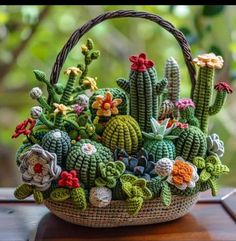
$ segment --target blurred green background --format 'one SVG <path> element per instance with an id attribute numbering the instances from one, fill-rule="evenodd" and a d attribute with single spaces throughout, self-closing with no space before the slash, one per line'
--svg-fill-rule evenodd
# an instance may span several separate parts
<path id="1" fill-rule="evenodd" d="M 193 57 L 201 53 L 212 52 L 223 56 L 225 63 L 224 68 L 216 74 L 216 81 L 229 81 L 235 90 L 236 84 L 236 6 L 214 5 L 210 6 L 202 5 L 195 6 L 179 5 L 173 6 L 167 5 L 163 6 L 85 6 L 0 6 L 0 186 L 15 186 L 21 181 L 14 160 L 15 151 L 22 141 L 22 136 L 17 139 L 10 139 L 16 125 L 29 117 L 29 111 L 31 106 L 35 105 L 34 101 L 30 98 L 28 93 L 32 87 L 37 86 L 42 87 L 34 77 L 32 70 L 39 69 L 45 72 L 49 78 L 52 66 L 58 53 L 74 30 L 92 18 L 106 11 L 122 9 L 131 9 L 158 14 L 172 23 L 185 34 L 191 46 Z M 117 78 L 122 76 L 127 77 L 129 69 L 128 56 L 145 51 L 151 59 L 155 61 L 159 77 L 162 77 L 165 61 L 168 57 L 173 56 L 179 63 L 182 72 L 181 97 L 188 97 L 190 92 L 190 82 L 180 48 L 174 38 L 167 32 L 160 27 L 149 21 L 141 19 L 117 19 L 104 22 L 90 31 L 70 54 L 65 64 L 64 68 L 75 65 L 83 59 L 80 53 L 80 45 L 85 42 L 88 37 L 93 39 L 95 43 L 95 48 L 101 50 L 101 58 L 93 63 L 90 69 L 90 76 L 98 76 L 98 87 L 113 87 Z M 236 170 L 236 110 L 235 106 L 236 100 L 236 94 L 228 96 L 226 107 L 216 116 L 210 118 L 210 133 L 217 132 L 225 143 L 225 155 L 221 160 L 231 168 L 231 174 L 221 177 L 221 185 L 230 186 L 236 186 L 236 180 L 235 176 Z M 61 74 L 60 80 L 65 80 Z"/>

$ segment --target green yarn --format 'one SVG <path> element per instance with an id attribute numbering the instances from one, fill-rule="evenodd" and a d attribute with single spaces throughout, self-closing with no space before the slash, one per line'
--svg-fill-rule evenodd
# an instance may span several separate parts
<path id="1" fill-rule="evenodd" d="M 65 167 L 65 161 L 69 150 L 71 146 L 71 140 L 67 133 L 62 131 L 58 129 L 55 129 L 50 131 L 43 137 L 42 142 L 42 147 L 46 150 L 57 155 L 57 164 L 63 167 Z"/>
<path id="2" fill-rule="evenodd" d="M 101 162 L 106 163 L 109 161 L 113 160 L 113 156 L 111 151 L 106 147 L 101 144 L 94 141 L 92 141 L 88 139 L 82 139 L 82 140 L 78 142 L 73 146 L 71 148 L 68 154 L 66 161 L 66 169 L 69 170 L 75 169 L 77 171 L 79 179 L 85 186 L 90 188 L 95 186 L 95 178 L 97 177 L 98 173 L 98 164 Z M 93 149 L 92 150 L 91 152 L 85 150 L 87 146 Z"/>
<path id="3" fill-rule="evenodd" d="M 43 193 L 40 191 L 38 191 L 34 189 L 33 192 L 34 199 L 37 204 L 42 204 L 44 200 Z"/>
<path id="4" fill-rule="evenodd" d="M 78 209 L 82 211 L 84 211 L 87 207 L 86 195 L 83 189 L 84 188 L 78 187 L 80 188 L 75 188 L 71 190 L 71 198 L 73 202 Z"/>
<path id="5" fill-rule="evenodd" d="M 138 124 L 135 120 L 135 119 L 130 116 L 126 115 L 122 116 L 123 115 L 118 115 L 116 116 L 111 118 L 107 124 L 103 133 L 102 138 L 102 143 L 113 151 L 118 148 L 123 149 L 125 149 L 128 154 L 136 153 L 139 149 L 141 147 L 142 141 L 142 136 L 141 131 Z"/>
<path id="6" fill-rule="evenodd" d="M 162 93 L 164 89 L 167 84 L 167 80 L 165 79 L 158 81 L 156 71 L 154 67 L 148 68 L 143 72 L 136 70 L 130 70 L 129 80 L 121 79 L 117 79 L 117 83 L 119 87 L 124 89 L 129 95 L 130 110 L 130 114 L 138 123 L 142 131 L 150 132 L 151 128 L 150 120 L 153 116 L 156 120 L 158 116 L 158 96 Z"/>
<path id="7" fill-rule="evenodd" d="M 50 198 L 54 201 L 62 202 L 70 198 L 71 196 L 71 194 L 70 189 L 66 188 L 57 188 L 53 190 L 50 195 Z"/>
<path id="8" fill-rule="evenodd" d="M 205 156 L 207 149 L 207 143 L 205 134 L 198 128 L 194 126 L 190 126 L 189 128 L 183 130 L 176 141 L 176 155 L 179 156 L 188 161 L 192 161 L 194 157 L 198 156 L 203 157 Z"/>
<path id="9" fill-rule="evenodd" d="M 16 154 L 16 162 L 17 166 L 20 166 L 21 163 L 20 156 L 24 153 L 29 150 L 32 145 L 31 143 L 26 143 L 24 144 L 23 144 L 17 149 Z"/>
<path id="10" fill-rule="evenodd" d="M 222 108 L 226 100 L 227 94 L 227 92 L 225 91 L 218 91 L 216 95 L 215 101 L 214 101 L 213 105 L 209 107 L 209 115 L 212 115 L 210 116 L 217 114 Z"/>
<path id="11" fill-rule="evenodd" d="M 105 164 L 106 163 L 99 163 L 98 168 L 100 177 L 96 178 L 95 183 L 97 187 L 103 187 L 105 186 L 109 188 L 114 188 L 116 185 L 117 180 L 124 172 L 126 168 L 124 163 L 120 161 L 115 161 L 117 162 L 109 162 Z"/>
<path id="12" fill-rule="evenodd" d="M 30 185 L 26 184 L 22 184 L 20 185 L 15 189 L 14 194 L 14 195 L 17 199 L 22 200 L 33 194 L 33 187 Z"/>
<path id="13" fill-rule="evenodd" d="M 171 190 L 167 182 L 165 181 L 161 183 L 163 184 L 162 185 L 160 197 L 163 204 L 163 205 L 168 207 L 169 205 L 170 207 L 171 201 Z"/>
<path id="14" fill-rule="evenodd" d="M 158 177 L 155 177 L 151 179 L 151 180 L 147 182 L 147 186 L 150 190 L 151 191 L 154 198 L 157 197 L 161 196 L 160 195 L 161 190 L 162 186 L 162 179 L 159 175 Z"/>
<path id="15" fill-rule="evenodd" d="M 195 114 L 195 109 L 191 106 L 187 107 L 185 109 L 181 109 L 179 110 L 180 114 L 179 122 L 184 123 L 186 123 L 193 126 L 199 127 L 199 122 L 197 118 L 196 118 L 194 114 Z"/>
<path id="16" fill-rule="evenodd" d="M 141 209 L 144 201 L 142 197 L 132 197 L 134 198 L 129 198 L 127 201 L 127 211 L 129 215 L 137 215 L 138 213 Z"/>
<path id="17" fill-rule="evenodd" d="M 33 129 L 30 135 L 30 138 L 33 143 L 41 145 L 42 143 L 42 141 L 43 137 L 51 130 L 44 124 L 37 124 Z"/>

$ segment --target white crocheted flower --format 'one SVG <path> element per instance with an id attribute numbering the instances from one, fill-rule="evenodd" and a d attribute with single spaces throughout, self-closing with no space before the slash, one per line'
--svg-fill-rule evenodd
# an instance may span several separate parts
<path id="1" fill-rule="evenodd" d="M 22 180 L 27 183 L 33 185 L 36 189 L 40 191 L 44 191 L 48 189 L 51 185 L 51 182 L 59 176 L 61 172 L 61 167 L 57 165 L 57 158 L 56 154 L 47 151 L 37 144 L 36 144 L 31 147 L 29 151 L 25 152 L 24 154 L 20 156 L 21 163 L 20 168 L 20 170 L 22 174 Z"/>
<path id="2" fill-rule="evenodd" d="M 110 204 L 112 197 L 112 193 L 110 189 L 106 187 L 93 187 L 92 189 L 91 187 L 90 193 L 89 200 L 92 205 L 96 207 L 104 207 Z"/>
<path id="3" fill-rule="evenodd" d="M 37 99 L 42 96 L 42 90 L 38 87 L 33 88 L 30 92 L 30 97 L 33 99 Z"/>
<path id="4" fill-rule="evenodd" d="M 95 151 L 97 151 L 95 146 L 89 143 L 84 143 L 81 148 L 82 152 L 86 154 L 91 155 L 95 153 L 97 152 Z"/>
<path id="5" fill-rule="evenodd" d="M 170 175 L 172 171 L 173 167 L 173 161 L 172 161 L 168 158 L 164 158 L 160 159 L 155 165 L 155 168 L 154 169 L 156 173 L 160 176 L 161 176 L 165 177 Z"/>
<path id="6" fill-rule="evenodd" d="M 36 107 L 32 107 L 31 110 L 31 117 L 34 119 L 39 119 L 43 112 L 42 108 L 39 106 L 34 106 Z"/>
<path id="7" fill-rule="evenodd" d="M 88 107 L 89 103 L 89 97 L 87 95 L 83 94 L 79 95 L 78 94 L 77 100 L 77 104 L 85 108 Z"/>
<path id="8" fill-rule="evenodd" d="M 214 134 L 208 136 L 207 139 L 207 147 L 210 154 L 216 154 L 220 157 L 222 157 L 224 154 L 224 142 L 221 140 L 220 140 L 218 135 L 214 133 Z"/>

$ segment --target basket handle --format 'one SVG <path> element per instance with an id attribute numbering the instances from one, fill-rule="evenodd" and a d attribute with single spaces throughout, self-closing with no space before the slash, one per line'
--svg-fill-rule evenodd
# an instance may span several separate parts
<path id="1" fill-rule="evenodd" d="M 192 62 L 192 59 L 190 47 L 185 37 L 182 32 L 177 29 L 169 22 L 157 15 L 146 12 L 130 10 L 119 10 L 117 11 L 112 11 L 103 13 L 92 19 L 76 30 L 74 32 L 59 53 L 53 66 L 51 74 L 50 79 L 51 84 L 56 84 L 58 80 L 61 69 L 66 59 L 68 54 L 74 46 L 75 46 L 82 36 L 95 26 L 100 23 L 108 19 L 121 18 L 126 17 L 147 19 L 151 21 L 156 23 L 172 34 L 178 42 L 182 50 L 183 55 L 187 66 L 191 81 L 192 89 L 194 88 L 196 81 L 195 75 L 196 71 L 194 66 Z"/>

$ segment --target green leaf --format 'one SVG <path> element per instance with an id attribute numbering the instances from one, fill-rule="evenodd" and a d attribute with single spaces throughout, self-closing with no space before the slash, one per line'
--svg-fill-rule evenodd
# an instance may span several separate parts
<path id="1" fill-rule="evenodd" d="M 34 189 L 33 191 L 33 195 L 36 203 L 38 204 L 42 204 L 44 199 L 43 197 L 43 193 L 40 191 L 38 191 Z"/>
<path id="2" fill-rule="evenodd" d="M 223 174 L 225 174 L 229 172 L 229 168 L 225 165 L 215 165 L 214 168 L 214 172 L 213 170 L 212 174 L 217 176 Z"/>
<path id="3" fill-rule="evenodd" d="M 150 121 L 151 123 L 151 128 L 154 135 L 155 133 L 155 135 L 159 133 L 159 124 L 156 119 L 152 117 Z"/>
<path id="4" fill-rule="evenodd" d="M 205 160 L 201 157 L 196 157 L 193 159 L 193 163 L 197 168 L 201 169 L 204 169 L 205 167 Z"/>
<path id="5" fill-rule="evenodd" d="M 216 196 L 218 191 L 218 185 L 216 180 L 214 179 L 209 179 L 209 182 L 211 189 L 212 196 Z"/>
<path id="6" fill-rule="evenodd" d="M 87 207 L 86 195 L 83 188 L 81 187 L 77 188 L 72 189 L 71 194 L 71 198 L 75 205 L 79 210 L 84 211 Z"/>
<path id="7" fill-rule="evenodd" d="M 151 199 L 152 197 L 152 192 L 146 187 L 142 189 L 144 198 L 146 200 L 147 199 Z"/>
<path id="8" fill-rule="evenodd" d="M 95 179 L 95 185 L 98 187 L 102 187 L 106 186 L 107 183 L 108 182 L 101 177 L 99 177 Z"/>
<path id="9" fill-rule="evenodd" d="M 224 9 L 224 5 L 205 5 L 203 8 L 203 16 L 207 16 L 209 17 L 214 16 L 221 13 Z"/>
<path id="10" fill-rule="evenodd" d="M 126 168 L 125 164 L 121 161 L 116 161 L 115 163 L 115 167 L 119 172 L 121 176 L 124 172 Z"/>
<path id="11" fill-rule="evenodd" d="M 106 186 L 109 188 L 114 188 L 116 185 L 116 179 L 112 177 L 108 178 L 107 178 L 106 182 Z"/>
<path id="12" fill-rule="evenodd" d="M 129 198 L 133 197 L 132 189 L 133 187 L 131 183 L 129 182 L 125 182 L 123 183 L 122 184 L 122 189 Z"/>
<path id="13" fill-rule="evenodd" d="M 163 182 L 163 185 L 161 191 L 161 196 L 160 194 L 161 200 L 164 206 L 170 206 L 171 202 L 171 190 L 167 182 Z"/>
<path id="14" fill-rule="evenodd" d="M 51 192 L 50 197 L 52 200 L 60 202 L 64 201 L 70 198 L 70 190 L 66 188 L 57 188 Z"/>
<path id="15" fill-rule="evenodd" d="M 143 202 L 143 198 L 139 197 L 135 197 L 131 199 L 129 199 L 127 200 L 127 204 L 128 210 L 127 210 L 130 215 L 134 215 L 138 214 L 138 213 L 142 207 Z"/>
<path id="16" fill-rule="evenodd" d="M 203 169 L 201 172 L 200 177 L 200 181 L 205 182 L 211 177 L 211 174 L 209 172 L 208 173 L 206 169 Z"/>
<path id="17" fill-rule="evenodd" d="M 134 184 L 132 185 L 138 186 L 142 188 L 146 187 L 146 180 L 142 178 L 140 178 L 132 183 Z"/>
<path id="18" fill-rule="evenodd" d="M 206 158 L 206 163 L 210 163 L 214 165 L 219 164 L 221 164 L 221 161 L 217 155 L 211 155 Z"/>
<path id="19" fill-rule="evenodd" d="M 123 174 L 120 178 L 121 183 L 126 182 L 134 183 L 134 182 L 139 178 L 131 174 Z"/>
<path id="20" fill-rule="evenodd" d="M 24 199 L 33 194 L 33 187 L 30 185 L 23 183 L 25 184 L 22 184 L 16 188 L 15 192 L 14 190 L 14 195 L 17 199 L 21 200 Z"/>

